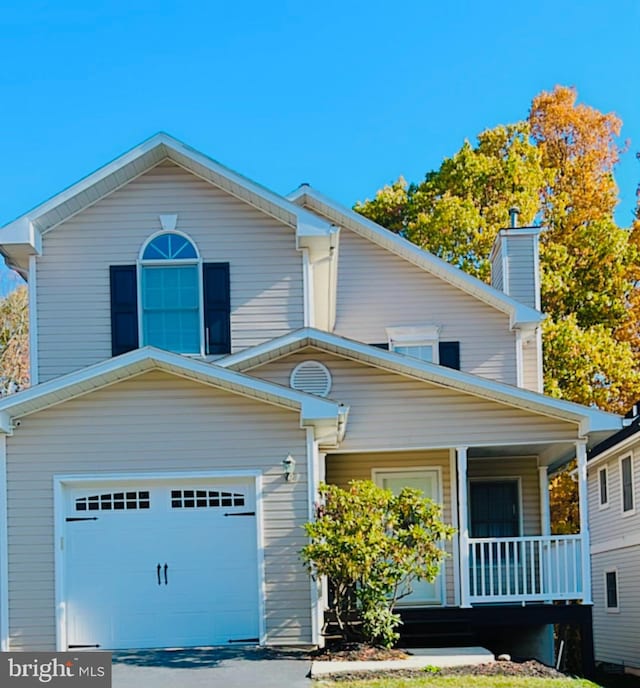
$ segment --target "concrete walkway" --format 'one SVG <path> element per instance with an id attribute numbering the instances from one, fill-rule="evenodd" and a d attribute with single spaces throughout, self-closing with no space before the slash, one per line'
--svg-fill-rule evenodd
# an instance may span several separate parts
<path id="1" fill-rule="evenodd" d="M 311 665 L 304 651 L 250 647 L 222 648 L 178 650 L 153 650 L 119 651 L 113 653 L 113 688 L 283 688 L 310 688 L 312 682 L 307 678 Z"/>

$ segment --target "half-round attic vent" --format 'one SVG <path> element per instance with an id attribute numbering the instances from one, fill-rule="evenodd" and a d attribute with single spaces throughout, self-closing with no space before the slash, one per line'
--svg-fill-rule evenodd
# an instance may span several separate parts
<path id="1" fill-rule="evenodd" d="M 332 382 L 330 373 L 326 366 L 319 362 L 315 361 L 304 361 L 296 366 L 293 370 L 290 377 L 290 386 L 299 391 L 325 397 L 329 394 Z"/>

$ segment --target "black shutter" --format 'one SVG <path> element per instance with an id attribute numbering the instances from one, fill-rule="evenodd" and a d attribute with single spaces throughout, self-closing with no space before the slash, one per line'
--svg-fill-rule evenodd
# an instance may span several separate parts
<path id="1" fill-rule="evenodd" d="M 138 348 L 138 316 L 137 293 L 137 274 L 135 264 L 125 266 L 110 266 L 111 314 L 112 355 L 115 356 Z"/>
<path id="2" fill-rule="evenodd" d="M 230 286 L 229 263 L 204 263 L 203 269 L 204 309 L 205 345 L 206 354 L 229 354 L 231 350 L 230 315 Z"/>
<path id="3" fill-rule="evenodd" d="M 460 342 L 456 341 L 450 342 L 439 342 L 439 364 L 443 366 L 458 370 L 460 370 Z"/>

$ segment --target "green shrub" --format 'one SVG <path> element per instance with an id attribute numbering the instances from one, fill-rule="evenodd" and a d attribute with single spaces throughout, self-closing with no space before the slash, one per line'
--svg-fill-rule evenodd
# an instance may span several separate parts
<path id="1" fill-rule="evenodd" d="M 352 481 L 347 489 L 325 484 L 320 486 L 321 503 L 316 509 L 316 519 L 304 526 L 310 541 L 301 551 L 301 557 L 313 577 L 328 577 L 332 591 L 332 610 L 343 638 L 347 642 L 362 641 L 389 647 L 400 637 L 396 630 L 401 618 L 392 611 L 398 600 L 411 592 L 411 582 L 418 580 L 434 581 L 445 555 L 440 543 L 452 536 L 454 529 L 442 522 L 440 506 L 425 498 L 419 490 L 405 488 L 397 496 L 369 481 Z"/>

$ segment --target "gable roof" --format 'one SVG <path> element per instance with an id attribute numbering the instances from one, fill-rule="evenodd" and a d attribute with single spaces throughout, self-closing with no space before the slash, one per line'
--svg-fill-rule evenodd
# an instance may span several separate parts
<path id="1" fill-rule="evenodd" d="M 0 244 L 9 264 L 23 272 L 26 268 L 25 255 L 41 253 L 41 236 L 54 229 L 61 223 L 126 184 L 164 160 L 169 160 L 296 230 L 297 238 L 305 237 L 310 239 L 327 238 L 337 230 L 330 223 L 283 197 L 248 179 L 165 133 L 160 132 L 140 144 L 0 229 Z"/>
<path id="2" fill-rule="evenodd" d="M 150 347 L 144 347 L 38 385 L 0 400 L 0 433 L 12 434 L 15 419 L 19 418 L 138 375 L 155 370 L 161 371 L 257 400 L 300 412 L 300 427 L 312 426 L 319 430 L 326 443 L 335 444 L 343 433 L 349 408 L 337 402 L 307 394 L 214 365 Z"/>
<path id="3" fill-rule="evenodd" d="M 636 417 L 631 423 L 627 425 L 617 432 L 595 446 L 588 454 L 588 459 L 589 465 L 594 465 L 607 458 L 619 451 L 624 451 L 632 445 L 640 441 L 640 417 Z"/>
<path id="4" fill-rule="evenodd" d="M 522 303 L 454 266 L 350 209 L 336 202 L 309 186 L 304 184 L 286 197 L 293 202 L 317 212 L 339 226 L 343 226 L 439 278 L 501 311 L 509 315 L 511 327 L 531 327 L 540 323 L 546 317 L 542 313 Z"/>
<path id="5" fill-rule="evenodd" d="M 603 433 L 609 434 L 623 426 L 621 417 L 595 409 L 480 377 L 385 350 L 312 328 L 304 328 L 289 334 L 216 361 L 217 365 L 239 371 L 246 371 L 309 346 L 314 347 L 387 370 L 490 400 L 578 424 L 581 437 Z"/>

